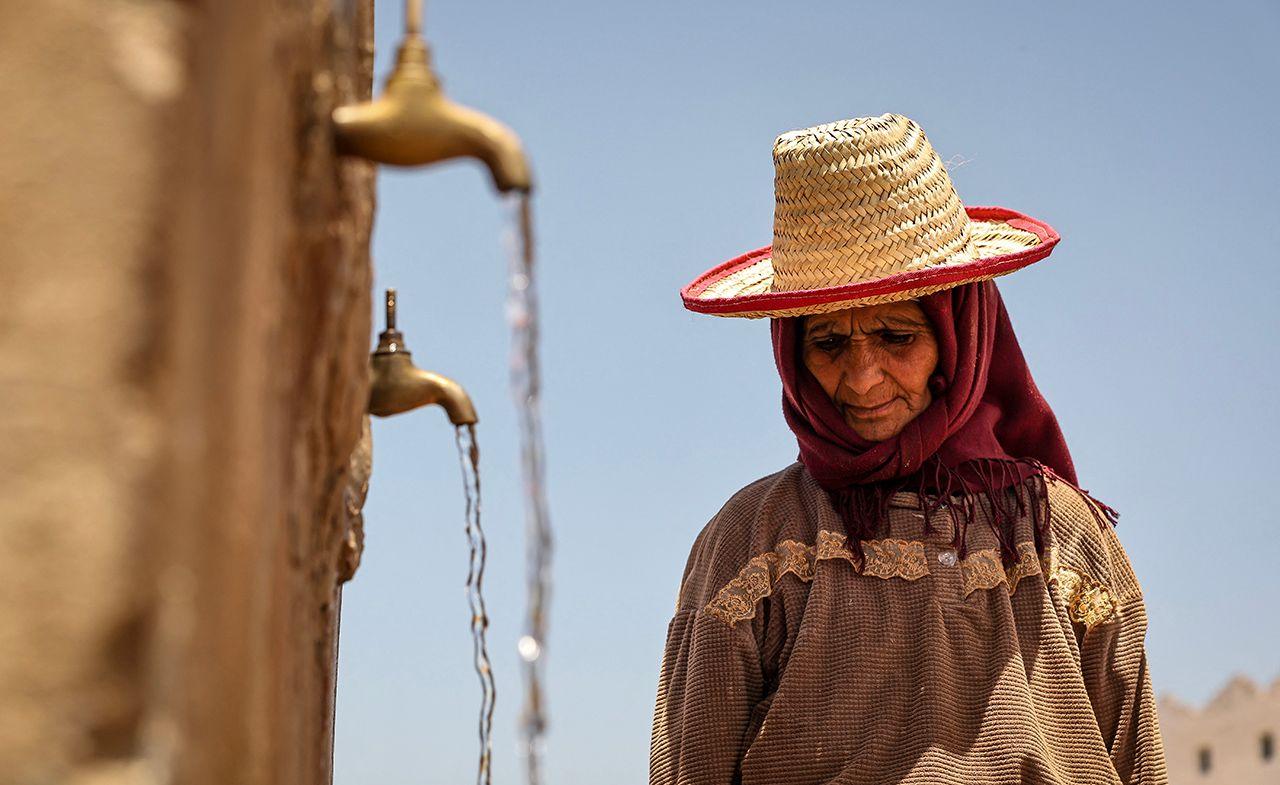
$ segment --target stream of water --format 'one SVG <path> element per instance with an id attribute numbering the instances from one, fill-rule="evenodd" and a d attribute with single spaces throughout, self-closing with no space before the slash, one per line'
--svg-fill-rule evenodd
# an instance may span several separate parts
<path id="1" fill-rule="evenodd" d="M 538 351 L 539 339 L 538 303 L 536 293 L 530 195 L 517 195 L 512 203 L 514 228 L 510 242 L 511 256 L 507 315 L 512 334 L 510 385 L 518 414 L 521 446 L 520 453 L 526 512 L 527 606 L 524 632 L 518 643 L 518 651 L 523 663 L 525 701 L 520 718 L 521 746 L 528 785 L 540 785 L 544 737 L 547 725 L 543 686 L 548 602 L 550 597 L 550 566 L 552 539 L 545 492 L 545 454 L 542 432 Z"/>
<path id="2" fill-rule="evenodd" d="M 474 666 L 482 687 L 482 701 L 479 719 L 480 756 L 478 762 L 477 785 L 488 785 L 491 781 L 491 762 L 492 752 L 491 731 L 496 690 L 486 642 L 486 631 L 489 623 L 483 596 L 483 582 L 487 550 L 481 519 L 481 492 L 479 468 L 479 449 L 474 425 L 459 425 L 455 431 L 465 495 L 465 531 L 470 551 L 469 568 L 466 584 L 471 613 Z"/>

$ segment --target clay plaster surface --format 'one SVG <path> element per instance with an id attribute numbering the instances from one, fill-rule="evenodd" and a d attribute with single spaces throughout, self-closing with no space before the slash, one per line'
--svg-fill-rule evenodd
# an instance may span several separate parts
<path id="1" fill-rule="evenodd" d="M 337 159 L 329 143 L 327 116 L 333 105 L 369 93 L 372 8 L 370 2 L 181 3 L 158 0 L 57 1 L 6 5 L 0 12 L 0 100 L 10 107 L 0 139 L 0 494 L 4 499 L 0 623 L 0 783 L 313 783 L 327 780 L 335 588 L 352 522 L 344 497 L 363 424 L 370 322 L 368 248 L 374 173 L 365 164 Z"/>

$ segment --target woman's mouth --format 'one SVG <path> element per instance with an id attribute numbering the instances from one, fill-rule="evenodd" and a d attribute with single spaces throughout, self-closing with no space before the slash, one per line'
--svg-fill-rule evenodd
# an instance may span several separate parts
<path id="1" fill-rule="evenodd" d="M 884 403 L 872 406 L 861 406 L 850 404 L 844 404 L 845 412 L 854 419 L 859 420 L 875 419 L 886 415 L 896 403 L 898 399 L 894 398 Z"/>

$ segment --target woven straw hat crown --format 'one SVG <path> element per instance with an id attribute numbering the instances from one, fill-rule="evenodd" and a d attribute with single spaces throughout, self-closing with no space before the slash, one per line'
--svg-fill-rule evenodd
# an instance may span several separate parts
<path id="1" fill-rule="evenodd" d="M 976 256 L 968 218 L 941 160 L 918 125 L 907 117 L 889 114 L 878 117 L 845 120 L 782 134 L 774 143 L 775 197 L 773 255 L 773 291 L 795 291 L 851 283 L 922 267 L 970 260 Z"/>
<path id="2" fill-rule="evenodd" d="M 1047 223 L 1006 208 L 965 206 L 960 200 L 942 162 L 916 122 L 896 113 L 838 121 L 781 134 L 774 143 L 775 203 L 772 244 L 728 260 L 695 279 L 680 292 L 687 309 L 721 316 L 778 317 L 819 313 L 922 296 L 932 292 L 1013 272 L 1047 256 L 1060 238 Z"/>

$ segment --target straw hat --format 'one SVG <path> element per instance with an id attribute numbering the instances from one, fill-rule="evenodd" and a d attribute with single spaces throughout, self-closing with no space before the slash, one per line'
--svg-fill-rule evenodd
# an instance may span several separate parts
<path id="1" fill-rule="evenodd" d="M 773 244 L 726 261 L 698 277 L 680 292 L 687 309 L 720 316 L 769 317 L 823 313 L 856 306 L 910 299 L 946 288 L 1007 274 L 1048 256 L 1060 236 L 1046 223 L 1002 207 L 965 207 L 959 199 L 939 157 L 916 122 L 895 114 L 838 121 L 781 134 L 774 144 L 775 196 Z"/>

